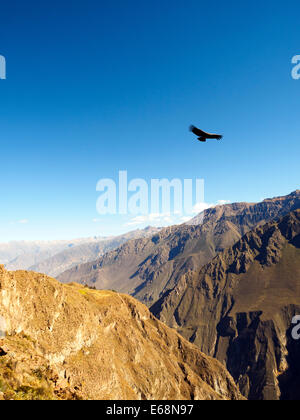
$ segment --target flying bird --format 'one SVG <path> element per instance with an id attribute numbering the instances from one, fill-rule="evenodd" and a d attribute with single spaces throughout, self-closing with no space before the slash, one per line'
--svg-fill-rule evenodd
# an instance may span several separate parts
<path id="1" fill-rule="evenodd" d="M 190 131 L 194 133 L 197 137 L 198 135 L 198 140 L 202 142 L 206 142 L 208 138 L 209 139 L 213 139 L 220 140 L 224 137 L 222 135 L 214 134 L 207 133 L 203 131 L 192 125 L 190 127 Z"/>

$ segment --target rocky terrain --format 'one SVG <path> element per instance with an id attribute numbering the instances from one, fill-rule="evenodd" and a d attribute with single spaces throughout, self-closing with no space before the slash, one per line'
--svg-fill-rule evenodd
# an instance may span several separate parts
<path id="1" fill-rule="evenodd" d="M 300 364 L 299 360 L 300 342 L 292 339 L 291 333 L 293 316 L 300 314 L 300 210 L 298 209 L 276 222 L 271 222 L 248 233 L 232 247 L 219 254 L 208 264 L 198 271 L 191 270 L 181 278 L 175 287 L 167 292 L 151 309 L 154 314 L 200 348 L 205 353 L 215 357 L 225 365 L 234 378 L 244 396 L 254 400 L 300 399 L 299 382 Z"/>
<path id="2" fill-rule="evenodd" d="M 2 337 L 0 341 L 0 400 L 46 399 L 107 399 L 112 400 L 135 399 L 176 399 L 237 400 L 242 398 L 233 380 L 221 363 L 201 353 L 198 348 L 181 337 L 173 330 L 163 324 L 154 317 L 145 306 L 131 297 L 108 291 L 95 291 L 77 284 L 64 285 L 44 275 L 24 271 L 8 272 L 0 265 L 0 314 Z"/>
<path id="3" fill-rule="evenodd" d="M 63 282 L 74 281 L 99 288 L 114 289 L 118 291 L 130 294 L 150 307 L 163 295 L 174 288 L 185 273 L 199 269 L 213 259 L 216 255 L 237 242 L 241 237 L 254 228 L 285 215 L 291 211 L 300 207 L 300 190 L 289 195 L 267 200 L 257 204 L 239 203 L 226 205 L 208 209 L 195 218 L 188 224 L 166 228 L 150 238 L 146 238 L 130 241 L 115 250 L 92 262 L 76 266 L 60 275 L 58 279 Z"/>
<path id="4" fill-rule="evenodd" d="M 135 230 L 119 236 L 113 237 L 95 237 L 61 241 L 19 241 L 0 244 L 0 264 L 4 264 L 8 270 L 29 270 L 44 273 L 55 277 L 76 265 L 92 261 L 96 258 L 122 245 L 128 240 L 147 237 L 157 233 L 160 229 L 149 227 L 143 230 Z"/>
<path id="5" fill-rule="evenodd" d="M 300 313 L 300 190 L 287 196 L 269 199 L 257 204 L 237 203 L 208 209 L 187 224 L 162 229 L 154 233 L 149 230 L 139 239 L 128 239 L 125 243 L 92 262 L 77 265 L 75 260 L 84 262 L 85 255 L 101 252 L 96 244 L 84 244 L 54 256 L 38 266 L 41 272 L 70 264 L 75 265 L 58 277 L 62 284 L 42 274 L 23 272 L 10 273 L 1 268 L 0 275 L 0 398 L 25 399 L 235 399 L 241 398 L 227 371 L 227 369 L 245 398 L 252 400 L 300 399 L 300 363 L 298 358 L 300 342 L 292 339 L 292 318 Z M 8 332 L 3 340 L 3 330 Z"/>

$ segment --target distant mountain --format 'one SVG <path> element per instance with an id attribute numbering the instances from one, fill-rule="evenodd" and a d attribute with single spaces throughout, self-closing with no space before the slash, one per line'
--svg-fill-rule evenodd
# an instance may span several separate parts
<path id="1" fill-rule="evenodd" d="M 92 261 L 110 251 L 115 249 L 130 240 L 138 238 L 145 238 L 153 235 L 159 231 L 159 228 L 148 227 L 148 228 L 141 230 L 136 230 L 119 236 L 101 240 L 88 242 L 75 246 L 69 247 L 47 259 L 45 259 L 37 264 L 28 267 L 28 270 L 44 273 L 53 277 L 57 277 L 63 272 L 77 265 Z"/>
<path id="2" fill-rule="evenodd" d="M 228 369 L 238 384 L 242 393 L 249 399 L 300 399 L 300 342 L 293 340 L 291 335 L 292 319 L 295 315 L 300 315 L 300 210 L 298 209 L 276 222 L 271 222 L 248 233 L 232 247 L 220 254 L 198 272 L 190 272 L 183 276 L 175 287 L 167 292 L 151 309 L 154 314 L 200 348 L 205 353 L 213 356 L 226 365 Z"/>
<path id="3" fill-rule="evenodd" d="M 259 204 L 239 203 L 219 206 L 206 210 L 188 224 L 166 228 L 150 238 L 146 238 L 130 241 L 115 250 L 92 262 L 74 267 L 58 277 L 60 281 L 67 283 L 73 281 L 103 289 L 111 289 L 130 294 L 149 306 L 170 290 L 174 288 L 182 276 L 191 270 L 195 271 L 213 259 L 217 253 L 221 252 L 235 243 L 246 233 L 257 226 L 278 218 L 300 207 L 300 190 L 287 196 L 266 200 Z"/>
<path id="4" fill-rule="evenodd" d="M 90 238 L 86 238 L 70 240 L 52 241 L 14 241 L 6 243 L 0 243 L 0 263 L 5 265 L 7 269 L 11 270 L 26 269 L 33 265 L 53 256 L 58 253 L 78 245 L 85 243 L 92 243 L 99 242 L 106 238 L 95 237 Z"/>
<path id="5" fill-rule="evenodd" d="M 123 244 L 130 239 L 147 237 L 157 233 L 160 229 L 149 227 L 143 230 L 137 230 L 115 237 L 95 237 L 58 241 L 15 241 L 7 243 L 0 243 L 0 264 L 4 264 L 8 270 L 30 270 L 44 273 L 55 277 L 64 271 L 70 269 L 75 265 L 94 260 L 109 251 L 114 249 Z"/>
<path id="6" fill-rule="evenodd" d="M 1 265 L 0 270 L 0 315 L 2 322 L 1 327 L 6 326 L 6 337 L 0 339 L 0 400 L 87 400 L 91 399 L 114 400 L 233 400 L 243 399 L 233 380 L 221 363 L 201 353 L 197 347 L 189 343 L 175 332 L 153 317 L 146 307 L 131 297 L 112 292 L 91 290 L 78 285 L 63 285 L 44 275 L 28 272 L 7 272 Z"/>

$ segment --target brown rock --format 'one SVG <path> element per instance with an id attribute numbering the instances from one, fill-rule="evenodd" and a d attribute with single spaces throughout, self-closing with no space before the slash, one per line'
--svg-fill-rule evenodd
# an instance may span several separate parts
<path id="1" fill-rule="evenodd" d="M 145 306 L 131 297 L 108 291 L 91 290 L 76 284 L 64 285 L 46 276 L 25 272 L 6 272 L 2 266 L 0 272 L 0 315 L 6 319 L 7 335 L 1 342 L 3 353 L 0 357 L 0 390 L 6 399 L 187 399 L 241 399 L 239 392 L 228 372 L 219 362 L 201 353 L 198 349 L 155 318 Z"/>
<path id="2" fill-rule="evenodd" d="M 271 222 L 248 233 L 236 244 L 216 257 L 199 271 L 183 276 L 177 286 L 160 299 L 151 309 L 154 314 L 196 345 L 205 353 L 215 357 L 227 366 L 245 396 L 250 399 L 280 399 L 300 398 L 300 382 L 299 343 L 291 338 L 292 318 L 300 313 L 300 210 L 296 210 L 277 222 Z"/>

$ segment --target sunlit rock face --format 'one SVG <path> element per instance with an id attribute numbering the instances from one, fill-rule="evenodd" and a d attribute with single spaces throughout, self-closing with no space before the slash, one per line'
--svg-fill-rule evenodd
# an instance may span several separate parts
<path id="1" fill-rule="evenodd" d="M 242 398 L 233 380 L 221 363 L 201 353 L 199 349 L 181 337 L 173 330 L 163 324 L 154 317 L 145 306 L 131 297 L 113 292 L 92 290 L 76 284 L 64 285 L 44 275 L 28 272 L 8 272 L 0 266 L 0 315 L 6 322 L 6 337 L 0 340 L 0 399 L 111 399 L 115 400 L 134 399 L 188 399 L 229 400 Z"/>

